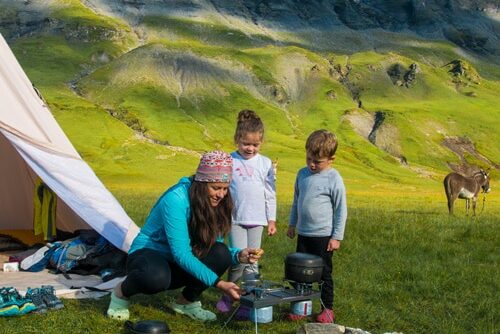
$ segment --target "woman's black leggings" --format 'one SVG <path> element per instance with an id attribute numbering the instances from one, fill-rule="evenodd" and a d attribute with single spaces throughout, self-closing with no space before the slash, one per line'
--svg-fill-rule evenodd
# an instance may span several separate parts
<path id="1" fill-rule="evenodd" d="M 157 251 L 150 249 L 142 249 L 136 251 L 129 255 L 127 262 L 127 277 L 121 286 L 123 295 L 127 298 L 139 293 L 150 294 L 154 294 L 163 291 L 176 289 L 184 287 L 182 294 L 185 299 L 191 302 L 198 300 L 203 291 L 209 287 L 185 271 L 178 265 L 174 262 L 167 261 L 166 256 Z M 208 254 L 199 260 L 220 277 L 231 265 L 231 255 L 229 250 L 226 245 L 220 242 L 216 242 L 211 248 Z"/>

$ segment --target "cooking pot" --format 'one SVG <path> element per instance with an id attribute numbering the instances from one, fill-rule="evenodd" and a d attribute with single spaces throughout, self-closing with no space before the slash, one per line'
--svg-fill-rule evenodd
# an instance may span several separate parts
<path id="1" fill-rule="evenodd" d="M 129 333 L 134 334 L 169 334 L 170 330 L 168 326 L 165 322 L 156 320 L 146 320 L 144 321 L 139 321 L 134 324 L 130 321 L 125 321 L 125 327 Z"/>
<path id="2" fill-rule="evenodd" d="M 322 274 L 323 268 L 323 260 L 321 257 L 306 253 L 297 252 L 293 253 L 290 253 L 286 256 L 285 261 L 285 279 L 293 281 L 299 283 L 313 283 L 320 282 Z"/>

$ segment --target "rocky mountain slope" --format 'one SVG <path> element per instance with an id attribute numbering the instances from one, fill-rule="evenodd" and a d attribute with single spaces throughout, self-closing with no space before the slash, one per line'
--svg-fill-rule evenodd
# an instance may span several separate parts
<path id="1" fill-rule="evenodd" d="M 229 27 L 233 27 L 249 35 L 262 35 L 277 43 L 297 43 L 313 49 L 346 52 L 354 52 L 369 48 L 385 49 L 394 44 L 385 37 L 384 31 L 410 34 L 428 39 L 445 39 L 470 52 L 484 56 L 492 56 L 491 59 L 497 61 L 500 54 L 500 5 L 497 1 L 447 0 L 410 0 L 396 1 L 374 0 L 370 1 L 352 0 L 312 1 L 288 0 L 239 0 L 235 1 L 215 0 L 199 0 L 195 1 L 175 0 L 83 0 L 83 4 L 97 13 L 118 17 L 133 27 L 140 27 L 147 16 L 167 16 L 173 18 L 193 19 L 201 21 L 209 18 Z M 4 9 L 0 26 L 9 39 L 42 31 L 57 31 L 61 29 L 60 23 L 50 17 L 51 8 L 57 7 L 59 2 L 52 0 L 47 1 L 35 0 L 16 1 L 2 0 L 0 4 Z M 288 40 L 281 34 L 293 34 L 295 38 Z"/>
<path id="2" fill-rule="evenodd" d="M 274 0 L 247 1 L 205 0 L 46 0 L 0 1 L 0 31 L 8 41 L 35 84 L 41 89 L 55 114 L 86 159 L 105 170 L 139 171 L 127 163 L 148 150 L 155 151 L 149 157 L 152 167 L 179 153 L 191 157 L 198 152 L 216 147 L 232 149 L 231 135 L 236 111 L 246 108 L 258 109 L 270 131 L 266 154 L 291 160 L 287 167 L 291 173 L 303 160 L 295 155 L 302 147 L 305 136 L 313 129 L 326 127 L 338 133 L 345 148 L 344 159 L 354 179 L 370 173 L 392 181 L 407 179 L 414 175 L 437 180 L 450 168 L 466 173 L 476 166 L 499 168 L 496 158 L 500 152 L 498 96 L 500 72 L 500 6 L 497 1 L 440 0 L 421 1 L 343 0 L 322 1 Z M 91 143 L 79 131 L 96 123 L 93 117 L 109 120 Z"/>

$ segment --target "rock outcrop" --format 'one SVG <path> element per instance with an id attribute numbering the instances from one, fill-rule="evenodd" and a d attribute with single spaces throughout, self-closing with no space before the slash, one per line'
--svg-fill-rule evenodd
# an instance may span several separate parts
<path id="1" fill-rule="evenodd" d="M 404 65 L 400 64 L 401 63 L 396 63 L 391 66 L 387 71 L 387 73 L 391 79 L 394 85 L 400 86 L 404 86 L 408 88 L 414 83 L 417 78 L 417 73 L 420 73 L 420 69 L 416 63 L 411 64 L 408 69 L 405 69 Z"/>

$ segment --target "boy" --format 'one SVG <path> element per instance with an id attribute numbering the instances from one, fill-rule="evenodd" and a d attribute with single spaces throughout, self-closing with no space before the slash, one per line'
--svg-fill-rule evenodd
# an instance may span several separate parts
<path id="1" fill-rule="evenodd" d="M 323 323 L 333 323 L 335 318 L 333 311 L 334 286 L 332 276 L 333 251 L 340 249 L 340 242 L 343 238 L 347 215 L 346 196 L 343 180 L 338 172 L 331 167 L 334 160 L 338 143 L 335 135 L 327 130 L 316 130 L 308 138 L 306 144 L 306 162 L 307 166 L 298 171 L 295 183 L 293 204 L 291 210 L 287 235 L 294 239 L 297 230 L 298 237 L 296 251 L 313 254 L 323 258 L 324 265 L 322 277 L 323 284 L 321 293 L 322 307 L 322 312 L 316 316 L 316 321 Z M 290 314 L 289 318 L 295 321 L 305 316 Z"/>

